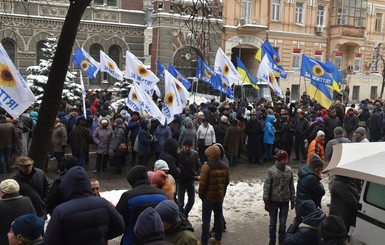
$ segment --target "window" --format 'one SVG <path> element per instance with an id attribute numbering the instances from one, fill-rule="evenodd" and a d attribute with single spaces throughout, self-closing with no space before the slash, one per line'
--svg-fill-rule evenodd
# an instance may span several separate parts
<path id="1" fill-rule="evenodd" d="M 378 94 L 377 93 L 377 86 L 371 86 L 370 97 L 370 98 L 374 99 L 377 98 Z"/>
<path id="2" fill-rule="evenodd" d="M 382 194 L 385 192 L 385 186 L 379 184 L 367 182 L 367 184 L 364 198 L 365 202 L 369 203 L 370 204 L 383 210 L 385 210 L 385 195 Z"/>
<path id="3" fill-rule="evenodd" d="M 359 94 L 360 86 L 353 86 L 353 89 L 352 100 L 354 100 L 358 101 L 359 99 Z"/>
<path id="4" fill-rule="evenodd" d="M 299 69 L 300 67 L 302 54 L 301 53 L 301 49 L 293 49 L 292 58 L 292 68 L 295 69 Z"/>
<path id="5" fill-rule="evenodd" d="M 361 54 L 357 54 L 354 60 L 353 71 L 358 73 L 361 72 L 361 63 L 362 59 L 361 58 Z"/>
<path id="6" fill-rule="evenodd" d="M 316 0 L 309 0 L 308 3 L 309 6 L 315 6 L 316 4 Z"/>
<path id="7" fill-rule="evenodd" d="M 40 60 L 43 59 L 43 60 L 46 59 L 45 54 L 43 50 L 43 48 L 47 47 L 44 45 L 45 41 L 39 41 L 36 46 L 36 65 L 40 64 Z"/>
<path id="8" fill-rule="evenodd" d="M 115 45 L 114 45 L 110 47 L 108 53 L 108 55 L 117 65 L 119 69 L 121 65 L 121 50 L 119 46 Z M 117 83 L 117 79 L 111 76 L 108 76 L 108 80 L 110 84 L 114 84 L 116 81 Z"/>
<path id="9" fill-rule="evenodd" d="M 251 0 L 243 0 L 242 3 L 242 19 L 243 17 L 246 21 L 246 23 L 250 23 L 251 17 L 251 7 L 252 3 Z"/>
<path id="10" fill-rule="evenodd" d="M 325 26 L 325 6 L 318 6 L 317 17 L 317 25 L 321 26 Z"/>
<path id="11" fill-rule="evenodd" d="M 14 42 L 8 39 L 6 39 L 1 42 L 5 50 L 12 61 L 15 65 L 16 66 L 15 62 L 16 60 L 16 46 Z"/>
<path id="12" fill-rule="evenodd" d="M 342 52 L 336 52 L 334 63 L 336 67 L 338 70 L 342 70 Z"/>
<path id="13" fill-rule="evenodd" d="M 272 21 L 279 21 L 280 19 L 280 14 L 281 0 L 272 0 Z"/>
<path id="14" fill-rule="evenodd" d="M 296 2 L 296 8 L 295 23 L 298 24 L 303 24 L 304 22 L 304 3 L 298 2 Z"/>
<path id="15" fill-rule="evenodd" d="M 323 51 L 321 50 L 316 50 L 315 53 L 314 59 L 318 61 L 322 62 L 323 56 Z"/>
<path id="16" fill-rule="evenodd" d="M 332 25 L 345 25 L 357 27 L 364 27 L 367 14 L 368 3 L 367 0 L 335 0 L 332 4 L 332 11 L 331 16 L 332 20 L 331 21 Z"/>
<path id="17" fill-rule="evenodd" d="M 92 44 L 90 47 L 89 54 L 92 58 L 99 62 L 100 62 L 100 50 L 104 51 L 103 50 L 102 46 L 98 44 Z M 89 80 L 92 81 L 93 84 L 100 84 L 102 80 L 101 77 L 101 71 L 100 73 L 99 71 L 94 80 Z"/>
<path id="18" fill-rule="evenodd" d="M 377 32 L 381 33 L 382 31 L 382 24 L 383 14 L 381 13 L 376 13 L 375 28 L 375 32 Z"/>
<path id="19" fill-rule="evenodd" d="M 94 0 L 94 4 L 97 5 L 113 6 L 117 6 L 117 0 Z"/>
<path id="20" fill-rule="evenodd" d="M 298 85 L 294 85 L 294 83 L 291 87 L 291 98 L 295 100 L 299 100 L 300 98 L 300 85 L 296 84 Z"/>

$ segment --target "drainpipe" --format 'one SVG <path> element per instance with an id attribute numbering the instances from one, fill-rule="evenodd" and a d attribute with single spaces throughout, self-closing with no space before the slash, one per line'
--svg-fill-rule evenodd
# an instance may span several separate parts
<path id="1" fill-rule="evenodd" d="M 332 3 L 330 0 L 328 7 L 328 12 L 327 31 L 327 45 L 326 58 L 329 59 L 331 55 L 331 47 L 330 49 L 331 41 L 331 32 L 332 14 L 331 15 L 332 9 Z"/>
<path id="2" fill-rule="evenodd" d="M 269 38 L 269 34 L 271 19 L 271 0 L 268 0 L 267 18 L 267 24 L 266 39 L 267 41 Z"/>

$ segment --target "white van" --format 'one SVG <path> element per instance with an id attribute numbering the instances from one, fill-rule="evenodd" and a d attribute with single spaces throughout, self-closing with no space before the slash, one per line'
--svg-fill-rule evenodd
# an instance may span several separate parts
<path id="1" fill-rule="evenodd" d="M 360 199 L 362 205 L 362 209 L 358 211 L 356 222 L 356 227 L 353 234 L 355 240 L 358 240 L 369 245 L 385 245 L 385 142 L 371 142 L 369 143 L 347 143 L 334 145 L 332 158 L 329 164 L 324 171 L 334 174 L 360 179 L 364 181 Z"/>

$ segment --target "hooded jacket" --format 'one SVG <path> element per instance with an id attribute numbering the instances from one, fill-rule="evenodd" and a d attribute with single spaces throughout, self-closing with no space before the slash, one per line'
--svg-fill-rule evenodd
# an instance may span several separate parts
<path id="1" fill-rule="evenodd" d="M 274 130 L 273 123 L 275 119 L 275 116 L 273 115 L 267 115 L 266 124 L 265 123 L 264 134 L 264 143 L 267 144 L 274 144 L 275 135 Z"/>
<path id="2" fill-rule="evenodd" d="M 192 140 L 192 149 L 197 149 L 197 132 L 195 128 L 194 129 L 194 124 L 191 120 L 186 122 L 185 128 L 181 135 L 179 139 L 179 146 L 183 146 L 183 144 L 184 140 L 188 139 Z"/>
<path id="3" fill-rule="evenodd" d="M 168 173 L 172 175 L 177 182 L 180 178 L 180 168 L 177 162 L 178 155 L 177 154 L 178 146 L 178 142 L 173 138 L 171 138 L 165 141 L 164 149 L 160 154 L 158 159 L 163 160 L 168 164 L 169 168 L 169 169 Z"/>
<path id="4" fill-rule="evenodd" d="M 97 127 L 92 136 L 93 140 L 97 147 L 97 153 L 100 154 L 108 154 L 109 147 L 113 133 L 113 132 L 112 128 L 108 125 L 106 128 L 100 127 L 102 126 Z M 101 121 L 100 119 L 99 123 Z M 109 120 L 106 121 L 109 122 Z"/>
<path id="5" fill-rule="evenodd" d="M 49 245 L 54 245 L 97 244 L 103 245 L 108 240 L 118 236 L 124 231 L 124 224 L 123 219 L 120 214 L 116 211 L 108 201 L 103 198 L 91 196 L 91 186 L 90 181 L 86 172 L 82 167 L 76 166 L 69 169 L 60 186 L 60 190 L 66 202 L 56 207 L 53 212 L 44 237 L 44 244 Z"/>
<path id="6" fill-rule="evenodd" d="M 322 198 L 325 194 L 325 190 L 323 185 L 320 181 L 320 179 L 315 173 L 310 165 L 305 165 L 299 170 L 298 174 L 299 180 L 298 178 L 297 189 L 296 203 L 297 207 L 305 200 L 312 199 L 317 206 L 318 207 L 320 207 Z"/>
<path id="7" fill-rule="evenodd" d="M 122 238 L 121 244 L 128 245 L 134 244 L 134 239 L 137 240 L 134 236 L 133 229 L 139 215 L 142 211 L 148 207 L 154 207 L 163 200 L 167 200 L 167 197 L 162 190 L 159 189 L 150 185 L 147 174 L 147 170 L 145 166 L 137 165 L 131 169 L 128 173 L 127 178 L 128 183 L 132 186 L 132 190 L 127 191 L 122 194 L 119 201 L 116 206 L 116 209 L 123 217 L 126 229 Z"/>
<path id="8" fill-rule="evenodd" d="M 308 147 L 307 162 L 308 163 L 309 163 L 311 156 L 315 154 L 319 155 L 322 160 L 325 160 L 324 143 L 324 141 L 317 137 L 312 141 L 311 142 Z"/>

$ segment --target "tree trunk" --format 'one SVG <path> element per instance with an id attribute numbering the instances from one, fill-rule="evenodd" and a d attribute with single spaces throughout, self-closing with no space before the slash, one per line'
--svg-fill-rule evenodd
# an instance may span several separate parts
<path id="1" fill-rule="evenodd" d="M 76 37 L 81 18 L 86 8 L 92 0 L 71 0 L 66 18 L 63 25 L 61 34 L 58 43 L 50 74 L 46 85 L 40 109 L 36 128 L 34 134 L 29 155 L 35 161 L 35 166 L 44 170 L 47 159 L 47 155 L 50 141 L 50 132 L 54 124 L 61 100 L 63 87 L 70 59 L 72 55 L 72 50 Z"/>

